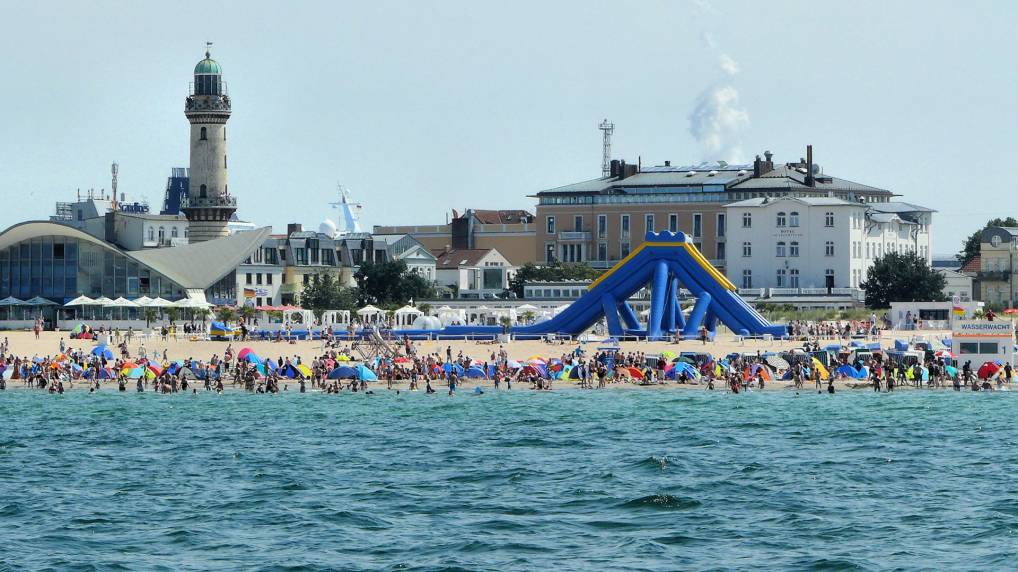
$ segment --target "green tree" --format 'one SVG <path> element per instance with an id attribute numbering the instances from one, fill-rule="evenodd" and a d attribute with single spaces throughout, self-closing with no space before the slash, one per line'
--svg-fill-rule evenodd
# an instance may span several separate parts
<path id="1" fill-rule="evenodd" d="M 240 308 L 239 314 L 246 324 L 252 323 L 258 311 L 252 306 L 245 305 Z"/>
<path id="2" fill-rule="evenodd" d="M 146 327 L 150 327 L 152 321 L 156 320 L 157 314 L 155 308 L 144 308 L 144 315 L 146 322 Z"/>
<path id="3" fill-rule="evenodd" d="M 869 270 L 867 280 L 860 285 L 865 292 L 867 307 L 875 309 L 889 308 L 892 301 L 942 301 L 946 299 L 943 292 L 946 281 L 945 277 L 930 267 L 924 258 L 912 253 L 889 252 L 877 259 Z"/>
<path id="4" fill-rule="evenodd" d="M 370 304 L 379 305 L 392 304 L 403 305 L 411 299 L 425 299 L 435 297 L 435 287 L 423 277 L 416 273 L 409 270 L 404 261 L 393 261 L 378 263 L 367 261 L 362 263 L 354 277 L 358 286 L 358 305 L 363 306 Z"/>
<path id="5" fill-rule="evenodd" d="M 984 226 L 967 237 L 963 243 L 962 251 L 955 256 L 963 266 L 976 256 L 980 254 L 981 234 L 987 228 L 996 226 L 1007 227 L 1018 227 L 1018 221 L 1013 217 L 995 218 L 990 220 Z"/>
<path id="6" fill-rule="evenodd" d="M 180 314 L 180 310 L 175 307 L 170 307 L 166 309 L 166 314 L 172 326 L 179 318 Z"/>
<path id="7" fill-rule="evenodd" d="M 217 309 L 216 314 L 219 319 L 226 324 L 227 324 L 235 319 L 237 314 L 235 309 L 228 306 L 224 306 Z"/>
<path id="8" fill-rule="evenodd" d="M 311 276 L 300 295 L 300 303 L 303 308 L 312 310 L 316 318 L 320 319 L 325 310 L 355 310 L 358 296 L 354 289 L 343 287 L 330 272 L 320 272 Z"/>
<path id="9" fill-rule="evenodd" d="M 518 268 L 516 272 L 510 280 L 508 290 L 518 298 L 524 298 L 524 288 L 526 284 L 536 282 L 547 282 L 571 280 L 593 280 L 600 276 L 603 271 L 593 268 L 585 262 L 571 263 L 563 263 L 556 261 L 544 266 L 537 266 L 532 263 L 527 263 Z"/>

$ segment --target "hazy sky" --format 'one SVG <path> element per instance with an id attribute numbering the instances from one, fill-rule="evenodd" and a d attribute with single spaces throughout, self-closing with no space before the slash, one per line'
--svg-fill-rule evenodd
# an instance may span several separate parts
<path id="1" fill-rule="evenodd" d="M 231 192 L 239 197 L 241 217 L 280 229 L 291 220 L 314 226 L 326 216 L 338 181 L 351 188 L 364 207 L 365 224 L 441 224 L 450 208 L 533 208 L 535 191 L 600 176 L 600 122 L 606 116 L 617 125 L 613 156 L 650 164 L 723 158 L 747 160 L 769 148 L 780 162 L 799 158 L 809 142 L 826 173 L 901 193 L 906 200 L 940 210 L 934 221 L 934 253 L 955 253 L 963 236 L 993 216 L 1016 215 L 1015 178 L 1003 167 L 1017 160 L 1016 2 L 724 2 L 720 1 L 600 2 L 585 0 L 573 2 L 55 2 L 4 3 L 0 31 L 3 123 L 0 133 L 0 227 L 50 215 L 55 201 L 72 199 L 77 188 L 109 188 L 109 163 L 120 163 L 120 190 L 159 206 L 170 167 L 188 164 L 188 125 L 182 111 L 193 67 L 210 39 L 233 98 L 229 144 Z"/>

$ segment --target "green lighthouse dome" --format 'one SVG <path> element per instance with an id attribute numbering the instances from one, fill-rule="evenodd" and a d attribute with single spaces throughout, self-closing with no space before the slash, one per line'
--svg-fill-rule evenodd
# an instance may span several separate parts
<path id="1" fill-rule="evenodd" d="M 195 75 L 209 75 L 207 74 L 221 75 L 222 71 L 221 66 L 215 60 L 211 59 L 209 51 L 207 51 L 204 59 L 199 62 L 195 67 L 194 72 Z"/>

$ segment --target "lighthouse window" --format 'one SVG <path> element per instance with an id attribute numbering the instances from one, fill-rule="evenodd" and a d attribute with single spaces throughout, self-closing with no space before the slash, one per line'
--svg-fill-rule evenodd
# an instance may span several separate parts
<path id="1" fill-rule="evenodd" d="M 201 127 L 200 135 L 200 139 L 203 140 L 207 140 L 207 130 L 205 126 Z"/>
<path id="2" fill-rule="evenodd" d="M 207 198 L 207 189 L 206 185 L 202 184 L 200 187 L 199 196 L 201 198 Z"/>

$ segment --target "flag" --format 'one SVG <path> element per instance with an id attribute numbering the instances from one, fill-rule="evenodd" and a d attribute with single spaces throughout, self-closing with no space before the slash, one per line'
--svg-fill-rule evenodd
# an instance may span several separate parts
<path id="1" fill-rule="evenodd" d="M 254 289 L 250 289 L 246 288 L 244 290 L 244 297 L 247 298 L 253 298 L 257 295 Z"/>
<path id="2" fill-rule="evenodd" d="M 963 307 L 959 306 L 953 306 L 952 309 L 952 313 L 959 316 L 964 316 L 965 314 L 965 310 Z"/>

